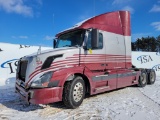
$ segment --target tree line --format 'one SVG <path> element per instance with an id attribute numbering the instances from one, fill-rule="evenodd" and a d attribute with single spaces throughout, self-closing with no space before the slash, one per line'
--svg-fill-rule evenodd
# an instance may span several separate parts
<path id="1" fill-rule="evenodd" d="M 131 43 L 132 49 L 132 51 L 140 51 L 155 52 L 160 52 L 160 35 L 157 37 L 149 37 L 151 36 L 139 38 L 134 42 Z"/>

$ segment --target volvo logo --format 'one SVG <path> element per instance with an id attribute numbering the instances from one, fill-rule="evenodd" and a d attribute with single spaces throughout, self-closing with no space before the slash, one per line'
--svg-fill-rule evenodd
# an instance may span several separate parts
<path id="1" fill-rule="evenodd" d="M 141 64 L 146 63 L 152 61 L 153 61 L 150 55 L 142 55 L 138 57 L 137 60 L 141 62 Z"/>

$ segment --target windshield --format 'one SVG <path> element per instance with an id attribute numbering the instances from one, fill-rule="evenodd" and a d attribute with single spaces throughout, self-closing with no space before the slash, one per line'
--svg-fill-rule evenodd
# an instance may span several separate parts
<path id="1" fill-rule="evenodd" d="M 82 46 L 83 41 L 85 33 L 85 30 L 77 30 L 75 31 L 69 32 L 62 35 L 58 37 L 56 45 L 56 48 L 65 47 L 71 47 L 75 46 L 79 47 L 77 46 Z"/>

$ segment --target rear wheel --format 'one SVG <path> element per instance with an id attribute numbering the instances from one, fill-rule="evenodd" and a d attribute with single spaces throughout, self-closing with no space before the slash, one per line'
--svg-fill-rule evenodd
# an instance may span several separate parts
<path id="1" fill-rule="evenodd" d="M 141 87 L 145 87 L 147 83 L 147 74 L 144 70 L 142 71 L 141 72 L 141 76 L 140 74 L 138 86 Z"/>
<path id="2" fill-rule="evenodd" d="M 155 80 L 156 80 L 156 76 L 155 71 L 151 69 L 148 74 L 148 84 L 154 84 Z"/>
<path id="3" fill-rule="evenodd" d="M 83 101 L 85 94 L 85 84 L 83 79 L 81 79 L 83 78 L 78 76 L 74 78 L 75 79 L 71 81 L 67 81 L 64 86 L 63 95 L 63 101 L 65 105 L 69 108 L 76 108 L 81 105 L 81 104 Z"/>

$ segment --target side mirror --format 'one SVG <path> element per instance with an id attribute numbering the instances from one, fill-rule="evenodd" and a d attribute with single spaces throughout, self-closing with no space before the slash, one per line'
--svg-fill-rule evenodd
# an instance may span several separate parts
<path id="1" fill-rule="evenodd" d="M 53 42 L 53 47 L 56 48 L 57 40 L 55 38 Z"/>
<path id="2" fill-rule="evenodd" d="M 92 29 L 91 36 L 91 43 L 92 49 L 97 48 L 98 48 L 99 42 L 98 44 L 99 40 L 99 33 L 98 29 Z"/>

